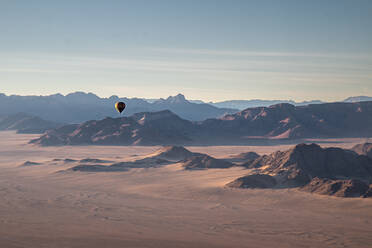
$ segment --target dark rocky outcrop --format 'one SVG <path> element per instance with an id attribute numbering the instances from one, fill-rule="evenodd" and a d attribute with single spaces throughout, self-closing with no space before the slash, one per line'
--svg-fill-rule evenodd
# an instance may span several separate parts
<path id="1" fill-rule="evenodd" d="M 325 195 L 331 195 L 341 197 L 371 197 L 369 190 L 370 189 L 369 185 L 362 181 L 356 179 L 336 180 L 328 179 L 314 178 L 310 183 L 301 188 L 304 191 Z"/>
<path id="2" fill-rule="evenodd" d="M 210 169 L 214 168 L 215 169 L 219 168 L 220 169 L 229 168 L 233 166 L 234 166 L 234 164 L 225 160 L 221 159 L 217 159 L 205 154 L 199 154 L 201 155 L 196 155 L 189 158 L 182 162 L 182 166 L 187 170 L 200 169 Z"/>
<path id="3" fill-rule="evenodd" d="M 276 186 L 277 184 L 275 178 L 269 175 L 263 174 L 252 174 L 254 175 L 249 175 L 242 177 L 239 178 L 227 184 L 228 187 L 239 188 L 272 188 Z"/>

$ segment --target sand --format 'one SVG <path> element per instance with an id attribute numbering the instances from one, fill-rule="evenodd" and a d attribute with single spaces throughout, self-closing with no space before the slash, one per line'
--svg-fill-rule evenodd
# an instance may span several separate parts
<path id="1" fill-rule="evenodd" d="M 136 169 L 125 172 L 103 172 L 95 173 L 73 172 L 60 172 L 74 165 L 51 161 L 57 158 L 63 159 L 68 158 L 74 159 L 95 158 L 116 161 L 130 160 L 156 151 L 160 147 L 113 147 L 105 146 L 67 147 L 40 147 L 26 144 L 34 135 L 15 134 L 14 132 L 0 132 L 0 247 L 164 247 L 364 247 L 372 247 L 372 200 L 359 198 L 351 199 L 323 196 L 302 192 L 295 189 L 269 190 L 233 189 L 223 186 L 237 177 L 245 175 L 248 171 L 241 168 L 184 171 L 178 163 L 159 168 Z M 224 147 L 188 147 L 191 151 L 207 153 L 212 156 L 223 157 L 249 151 L 255 151 L 261 154 L 284 148 L 288 146 Z M 349 148 L 363 140 L 345 139 L 336 141 L 324 141 L 323 146 L 337 146 Z M 19 166 L 26 161 L 42 163 L 41 165 Z"/>

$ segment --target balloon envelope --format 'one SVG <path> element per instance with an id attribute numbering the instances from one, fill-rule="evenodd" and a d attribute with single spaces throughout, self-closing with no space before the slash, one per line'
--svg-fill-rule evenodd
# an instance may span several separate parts
<path id="1" fill-rule="evenodd" d="M 124 102 L 117 102 L 115 105 L 116 110 L 120 113 L 122 113 L 123 109 L 124 110 L 126 106 Z"/>

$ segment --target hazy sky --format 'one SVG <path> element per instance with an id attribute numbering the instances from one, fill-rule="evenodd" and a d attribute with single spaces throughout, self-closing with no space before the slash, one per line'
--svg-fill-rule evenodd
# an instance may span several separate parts
<path id="1" fill-rule="evenodd" d="M 254 98 L 307 100 L 311 99 L 340 100 L 348 96 L 363 95 L 372 95 L 372 1 L 368 0 L 281 0 L 233 1 L 182 0 L 112 1 L 76 0 L 70 1 L 0 0 L 0 92 L 8 94 L 50 94 L 59 92 L 64 94 L 74 91 L 92 92 L 102 96 L 117 95 L 121 96 L 154 98 L 183 93 L 190 99 L 217 100 Z"/>

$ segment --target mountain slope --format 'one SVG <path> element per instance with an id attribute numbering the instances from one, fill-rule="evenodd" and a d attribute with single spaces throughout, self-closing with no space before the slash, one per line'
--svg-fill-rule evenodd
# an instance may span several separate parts
<path id="1" fill-rule="evenodd" d="M 55 128 L 59 126 L 61 126 L 61 124 L 49 121 L 44 120 L 38 117 L 29 115 L 24 113 L 19 113 L 11 115 L 5 116 L 0 117 L 0 130 L 17 130 L 17 132 L 22 133 L 44 133 L 46 130 Z"/>

